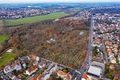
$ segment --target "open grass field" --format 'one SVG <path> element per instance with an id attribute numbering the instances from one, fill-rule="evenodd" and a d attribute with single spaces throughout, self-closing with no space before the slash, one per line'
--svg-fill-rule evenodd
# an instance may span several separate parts
<path id="1" fill-rule="evenodd" d="M 0 35 L 0 43 L 1 43 L 8 39 L 8 36 L 6 35 Z"/>
<path id="2" fill-rule="evenodd" d="M 14 60 L 15 56 L 13 53 L 5 53 L 1 55 L 0 58 L 0 67 L 4 66 L 6 64 L 10 62 L 8 61 Z"/>
<path id="3" fill-rule="evenodd" d="M 67 13 L 61 12 L 55 12 L 57 13 L 52 13 L 47 15 L 43 15 L 30 17 L 18 19 L 16 19 L 12 20 L 14 19 L 6 20 L 6 25 L 8 26 L 12 26 L 21 24 L 25 24 L 37 22 L 45 20 L 54 19 L 55 19 L 68 15 Z"/>

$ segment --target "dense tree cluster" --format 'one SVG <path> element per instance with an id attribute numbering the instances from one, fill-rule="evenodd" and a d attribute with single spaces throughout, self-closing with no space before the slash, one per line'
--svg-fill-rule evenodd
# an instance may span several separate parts
<path id="1" fill-rule="evenodd" d="M 66 19 L 60 19 L 58 22 L 57 20 L 58 24 L 59 24 L 63 26 L 66 26 L 70 28 L 77 29 L 87 29 L 86 25 L 88 24 L 87 21 L 75 19 L 64 18 Z"/>
<path id="2" fill-rule="evenodd" d="M 33 24 L 26 27 L 25 26 L 23 27 L 17 28 L 13 30 L 10 32 L 11 36 L 11 39 L 8 41 L 11 43 L 12 47 L 16 48 L 18 51 L 18 52 L 15 53 L 19 53 L 19 49 L 20 50 L 25 51 L 26 55 L 27 54 L 29 50 L 29 53 L 33 53 L 37 54 L 42 57 L 53 61 L 59 63 L 63 64 L 70 67 L 76 68 L 82 64 L 84 60 L 86 54 L 86 50 L 88 38 L 88 30 L 82 29 L 78 29 L 74 27 L 71 30 L 69 26 L 62 25 L 55 23 L 50 23 L 49 25 L 47 24 L 41 24 L 43 25 L 37 24 Z M 80 32 L 83 32 L 83 35 L 80 35 Z M 21 54 L 25 55 L 22 51 Z M 80 28 L 82 26 L 81 24 Z"/>

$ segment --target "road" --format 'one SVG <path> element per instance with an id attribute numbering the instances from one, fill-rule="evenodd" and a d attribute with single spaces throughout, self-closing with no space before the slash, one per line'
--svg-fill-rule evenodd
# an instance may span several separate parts
<path id="1" fill-rule="evenodd" d="M 91 61 L 91 52 L 92 46 L 91 46 L 93 39 L 93 34 L 94 20 L 92 16 L 91 21 L 91 26 L 89 32 L 89 38 L 87 51 L 85 60 L 83 64 L 80 69 L 80 72 L 83 73 L 89 68 Z"/>

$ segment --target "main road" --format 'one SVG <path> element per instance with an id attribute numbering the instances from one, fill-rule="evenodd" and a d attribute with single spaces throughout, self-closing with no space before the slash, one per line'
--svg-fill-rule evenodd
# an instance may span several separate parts
<path id="1" fill-rule="evenodd" d="M 94 17 L 91 17 L 91 24 L 89 32 L 89 36 L 88 40 L 89 38 L 88 44 L 86 56 L 85 60 L 83 64 L 80 69 L 80 72 L 83 73 L 89 68 L 91 61 L 91 57 L 92 53 L 91 55 L 92 51 L 91 52 L 92 48 L 92 44 L 93 38 L 93 33 L 94 21 Z"/>

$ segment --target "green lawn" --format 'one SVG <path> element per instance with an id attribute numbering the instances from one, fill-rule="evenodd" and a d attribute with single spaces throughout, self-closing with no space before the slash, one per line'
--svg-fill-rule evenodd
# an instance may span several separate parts
<path id="1" fill-rule="evenodd" d="M 6 35 L 0 35 L 0 43 L 1 43 L 8 39 L 8 36 Z"/>
<path id="2" fill-rule="evenodd" d="M 41 21 L 46 20 L 52 19 L 56 19 L 64 16 L 69 15 L 69 14 L 62 12 L 55 12 L 57 13 L 52 13 L 47 15 L 43 15 L 30 17 L 17 19 L 12 20 L 14 19 L 6 20 L 6 25 L 8 26 L 12 26 L 22 24 L 32 23 Z"/>
<path id="3" fill-rule="evenodd" d="M 1 67 L 8 63 L 12 60 L 14 60 L 15 56 L 13 53 L 5 53 L 1 55 L 0 58 L 0 67 Z"/>

